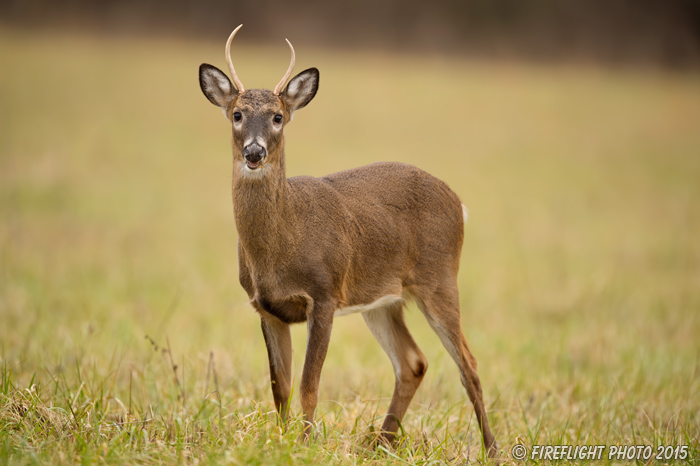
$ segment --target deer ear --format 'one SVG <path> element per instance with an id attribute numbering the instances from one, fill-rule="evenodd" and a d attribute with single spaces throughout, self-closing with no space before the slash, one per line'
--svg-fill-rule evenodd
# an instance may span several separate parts
<path id="1" fill-rule="evenodd" d="M 291 79 L 280 96 L 285 102 L 291 115 L 295 111 L 305 106 L 313 99 L 317 92 L 319 84 L 319 71 L 315 68 L 310 68 L 300 73 Z"/>
<path id="2" fill-rule="evenodd" d="M 199 69 L 199 76 L 200 86 L 202 91 L 209 101 L 215 105 L 225 109 L 229 106 L 236 96 L 238 92 L 227 76 L 219 69 L 209 64 L 202 64 Z"/>

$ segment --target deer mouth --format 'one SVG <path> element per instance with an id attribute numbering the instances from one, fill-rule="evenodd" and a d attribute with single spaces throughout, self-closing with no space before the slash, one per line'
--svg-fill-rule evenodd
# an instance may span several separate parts
<path id="1" fill-rule="evenodd" d="M 261 160 L 257 162 L 252 162 L 248 160 L 246 160 L 246 164 L 247 168 L 251 170 L 255 170 L 261 167 L 263 164 L 262 160 Z"/>

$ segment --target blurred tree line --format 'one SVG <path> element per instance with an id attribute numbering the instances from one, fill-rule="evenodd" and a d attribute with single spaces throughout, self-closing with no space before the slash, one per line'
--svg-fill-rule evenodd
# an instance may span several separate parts
<path id="1" fill-rule="evenodd" d="M 430 52 L 553 60 L 564 59 L 590 59 L 614 63 L 649 62 L 676 67 L 697 66 L 700 62 L 700 0 L 358 0 L 345 2 L 312 0 L 0 0 L 0 22 L 29 27 L 61 27 L 99 29 L 122 34 L 161 34 L 205 37 L 223 41 L 232 28 L 241 23 L 246 25 L 240 41 L 273 41 L 277 43 L 286 36 L 298 44 L 320 44 L 328 46 L 376 48 L 387 50 L 418 50 Z"/>

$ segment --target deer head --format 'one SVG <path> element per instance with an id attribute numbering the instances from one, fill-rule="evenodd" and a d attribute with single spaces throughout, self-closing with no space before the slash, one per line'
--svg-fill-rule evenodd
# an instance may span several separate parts
<path id="1" fill-rule="evenodd" d="M 281 168 L 284 173 L 284 128 L 292 119 L 295 111 L 307 105 L 314 97 L 318 89 L 319 81 L 319 71 L 315 68 L 307 69 L 289 80 L 295 64 L 295 53 L 292 44 L 287 40 L 291 53 L 291 61 L 287 71 L 273 91 L 265 89 L 252 89 L 246 90 L 236 74 L 230 55 L 230 46 L 234 36 L 243 25 L 239 25 L 229 36 L 226 46 L 226 57 L 233 83 L 229 79 L 224 72 L 209 64 L 202 64 L 199 69 L 200 87 L 209 101 L 223 110 L 224 114 L 232 123 L 234 170 L 242 176 L 253 179 L 263 177 L 275 167 Z"/>

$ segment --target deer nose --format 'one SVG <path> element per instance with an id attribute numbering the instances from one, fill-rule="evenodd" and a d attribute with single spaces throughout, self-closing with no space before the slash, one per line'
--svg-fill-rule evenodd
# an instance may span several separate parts
<path id="1" fill-rule="evenodd" d="M 266 149 L 255 142 L 243 148 L 242 156 L 248 161 L 252 163 L 257 163 L 261 161 L 266 155 Z"/>

